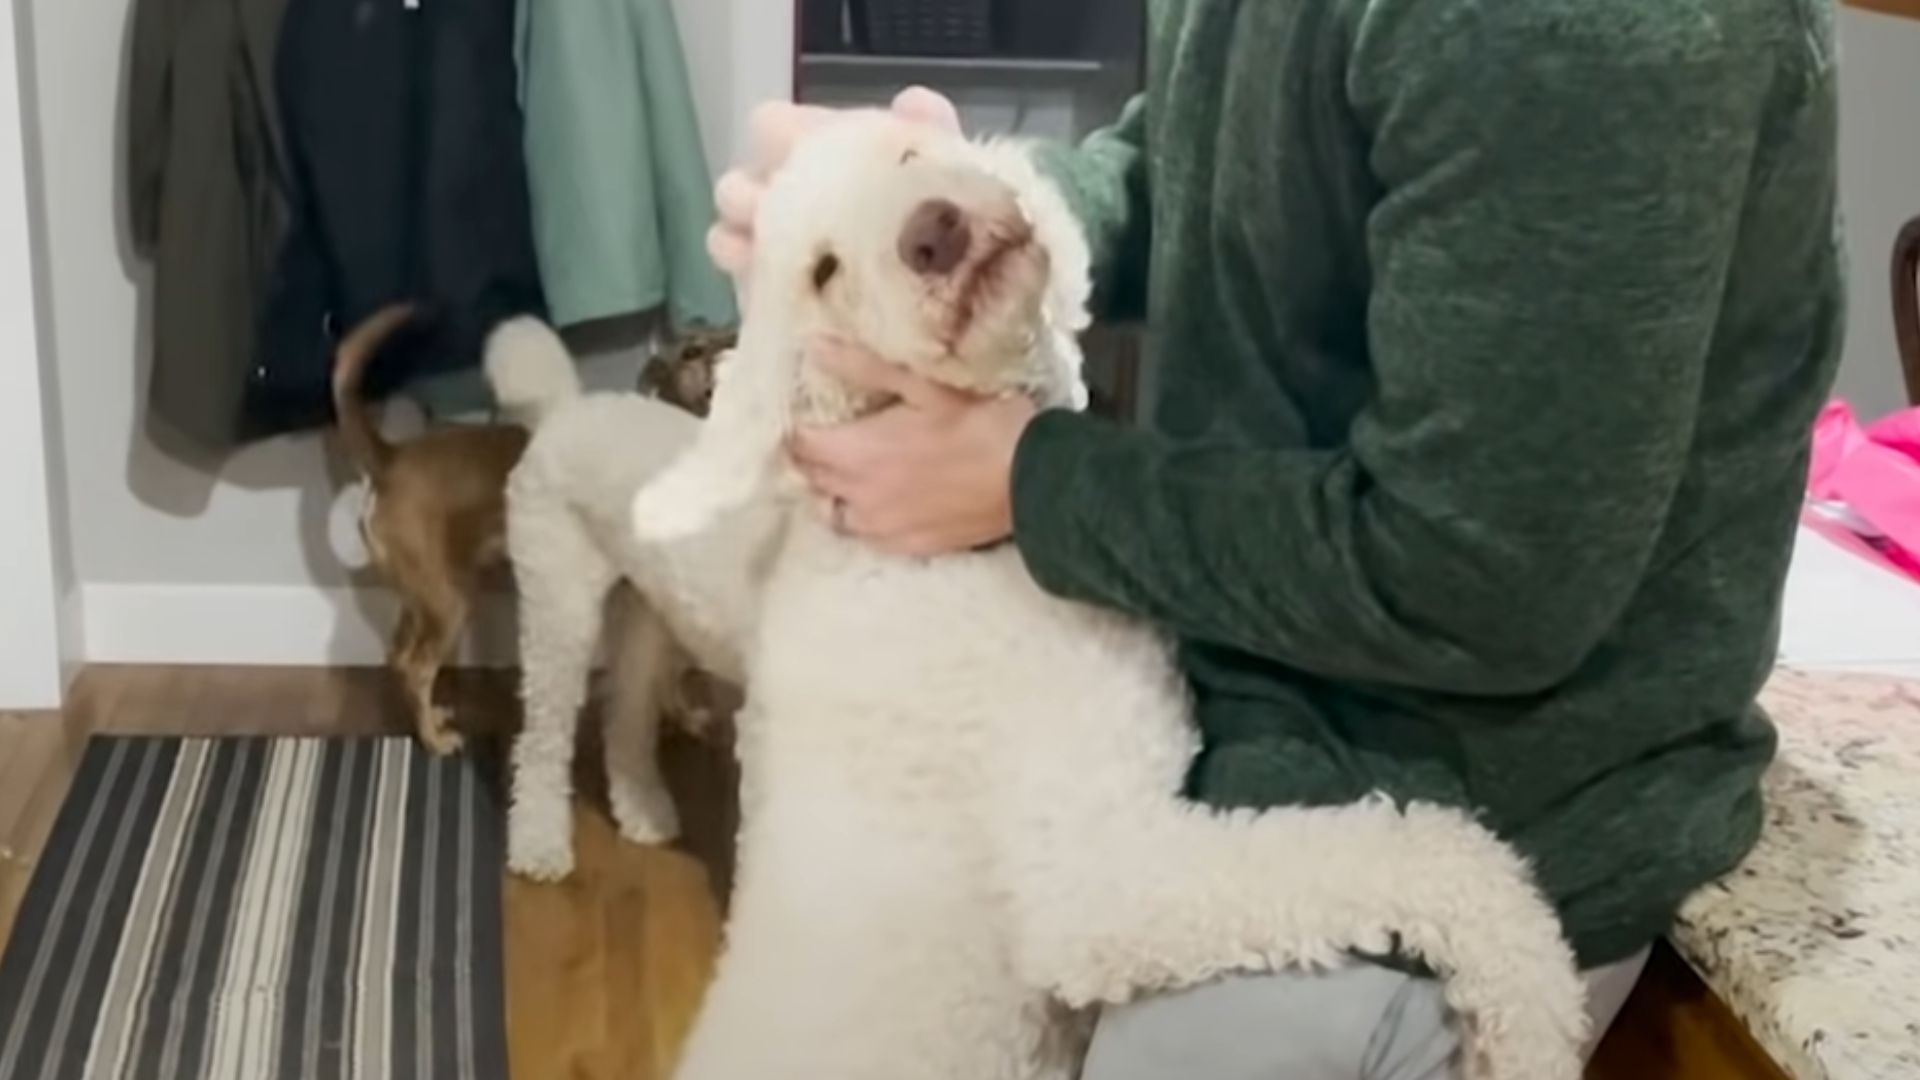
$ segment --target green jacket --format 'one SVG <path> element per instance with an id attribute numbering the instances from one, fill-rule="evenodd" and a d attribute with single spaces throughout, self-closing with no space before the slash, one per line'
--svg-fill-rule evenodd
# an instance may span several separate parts
<path id="1" fill-rule="evenodd" d="M 664 0 L 519 0 L 516 9 L 516 56 L 534 237 L 550 321 L 561 327 L 663 309 L 672 331 L 728 327 L 738 324 L 733 288 L 706 255 L 705 234 L 715 217 L 711 183 L 672 6 Z M 406 390 L 430 416 L 443 419 L 488 413 L 492 398 L 480 372 L 465 371 L 412 382 Z"/>
<path id="2" fill-rule="evenodd" d="M 664 0 L 520 0 L 517 13 L 517 50 L 535 238 L 551 319 L 559 327 L 649 310 L 664 305 L 674 328 L 731 327 L 738 321 L 731 283 L 710 263 L 704 236 L 715 215 L 708 170 L 672 5 Z"/>
<path id="3" fill-rule="evenodd" d="M 1780 595 L 1803 484 L 1809 427 L 1835 371 L 1844 300 L 1836 235 L 1834 34 L 1827 0 L 1690 0 L 1657 6 L 1609 0 L 1171 0 L 1152 2 L 1148 89 L 1117 124 L 1079 148 L 1041 148 L 1091 234 L 1105 312 L 1146 315 L 1156 384 L 1152 431 L 1125 431 L 1083 416 L 1049 412 L 1032 424 L 1015 461 L 1016 540 L 1038 582 L 1058 594 L 1135 612 L 1182 635 L 1205 741 L 1192 792 L 1223 806 L 1353 801 L 1370 791 L 1471 807 L 1532 861 L 1584 964 L 1617 960 L 1655 939 L 1687 893 L 1734 866 L 1755 840 L 1774 730 L 1753 702 L 1773 660 Z"/>

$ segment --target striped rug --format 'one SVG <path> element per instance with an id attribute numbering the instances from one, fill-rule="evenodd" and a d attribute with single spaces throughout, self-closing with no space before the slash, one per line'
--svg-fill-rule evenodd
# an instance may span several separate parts
<path id="1" fill-rule="evenodd" d="M 0 1079 L 33 1080 L 502 1080 L 506 1077 L 501 923 L 502 807 L 484 766 L 468 758 L 434 760 L 409 740 L 97 738 L 90 743 L 27 894 L 0 967 Z"/>

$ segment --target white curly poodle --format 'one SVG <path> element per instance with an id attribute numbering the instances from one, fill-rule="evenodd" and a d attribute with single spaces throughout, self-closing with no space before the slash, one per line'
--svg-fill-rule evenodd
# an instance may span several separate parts
<path id="1" fill-rule="evenodd" d="M 638 843 L 662 843 L 678 835 L 678 814 L 656 763 L 657 740 L 663 715 L 699 720 L 675 695 L 688 654 L 703 670 L 735 682 L 743 671 L 739 646 L 751 617 L 752 559 L 759 544 L 748 523 L 771 520 L 751 508 L 729 518 L 741 531 L 718 530 L 691 543 L 649 545 L 634 537 L 628 525 L 631 502 L 640 485 L 691 444 L 701 422 L 681 409 L 634 393 L 583 394 L 564 344 L 546 324 L 522 317 L 497 327 L 487 343 L 486 371 L 500 405 L 535 432 L 507 487 L 508 546 L 519 596 L 519 637 L 525 724 L 513 747 L 508 861 L 511 871 L 540 881 L 564 878 L 573 869 L 572 776 L 578 716 L 604 632 L 611 687 L 604 736 L 610 805 L 623 837 Z"/>
<path id="2" fill-rule="evenodd" d="M 1015 145 L 980 144 L 863 115 L 813 137 L 775 180 L 759 211 L 746 326 L 694 448 L 637 496 L 632 528 L 650 541 L 699 534 L 754 501 L 786 506 L 787 525 L 766 572 L 740 727 L 744 822 L 725 954 L 678 1071 L 679 1080 L 1064 1080 L 1077 1074 L 1088 1007 L 1192 985 L 1234 971 L 1334 967 L 1399 947 L 1440 971 L 1463 1026 L 1465 1076 L 1503 1080 L 1573 1080 L 1585 1024 L 1582 987 L 1557 922 L 1516 854 L 1459 811 L 1376 800 L 1336 808 L 1217 813 L 1177 796 L 1197 742 L 1169 643 L 1132 619 L 1044 595 L 1011 547 L 923 561 L 882 556 L 841 537 L 791 493 L 780 442 L 795 419 L 832 420 L 881 404 L 851 399 L 803 361 L 801 343 L 830 332 L 954 385 L 1074 406 L 1082 398 L 1075 333 L 1086 323 L 1087 250 L 1062 200 Z M 960 258 L 927 258 L 919 232 L 930 215 L 962 233 Z"/>

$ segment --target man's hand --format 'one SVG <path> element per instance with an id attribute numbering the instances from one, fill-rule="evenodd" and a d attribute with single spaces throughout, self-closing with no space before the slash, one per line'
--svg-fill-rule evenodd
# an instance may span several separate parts
<path id="1" fill-rule="evenodd" d="M 708 249 L 717 266 L 742 280 L 751 264 L 754 215 L 769 178 L 782 166 L 802 139 L 842 114 L 842 110 L 777 101 L 759 105 L 752 117 L 747 161 L 722 175 L 714 190 L 718 220 L 708 233 Z M 891 112 L 904 122 L 927 125 L 956 133 L 961 130 L 957 110 L 949 99 L 926 88 L 914 87 L 901 91 L 892 102 Z"/>
<path id="2" fill-rule="evenodd" d="M 853 387 L 898 398 L 898 403 L 870 416 L 836 427 L 802 429 L 794 435 L 790 449 L 797 466 L 826 504 L 837 529 L 892 554 L 930 556 L 973 549 L 1008 538 L 1012 532 L 1011 482 L 1015 450 L 1036 406 L 1022 397 L 983 398 L 945 387 L 856 348 L 835 344 L 816 351 L 818 366 Z"/>

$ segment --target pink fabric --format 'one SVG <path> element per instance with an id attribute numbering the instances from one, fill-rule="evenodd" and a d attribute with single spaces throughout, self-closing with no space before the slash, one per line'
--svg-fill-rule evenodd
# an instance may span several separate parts
<path id="1" fill-rule="evenodd" d="M 1811 505 L 1802 518 L 1808 525 L 1851 550 L 1890 566 L 1911 577 L 1920 578 L 1920 409 L 1905 409 L 1864 427 L 1846 403 L 1835 400 L 1824 407 L 1814 426 L 1807 493 L 1812 503 L 1843 508 L 1857 520 L 1852 526 Z"/>

